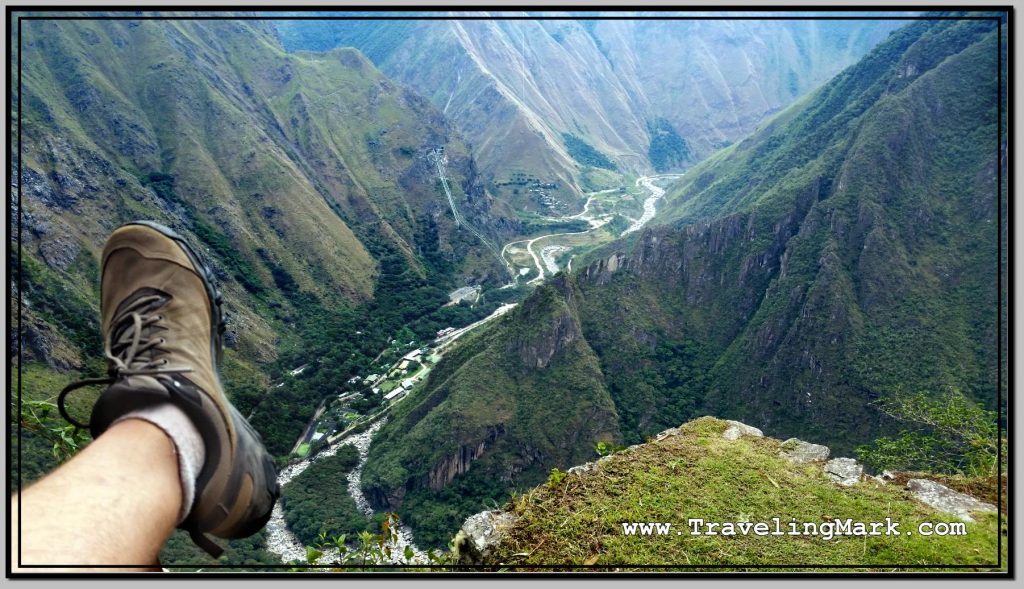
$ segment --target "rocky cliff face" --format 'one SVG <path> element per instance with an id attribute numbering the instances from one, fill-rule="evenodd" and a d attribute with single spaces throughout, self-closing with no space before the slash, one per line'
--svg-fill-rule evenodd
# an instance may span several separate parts
<path id="1" fill-rule="evenodd" d="M 614 442 L 620 438 L 615 410 L 601 379 L 596 356 L 583 339 L 575 304 L 579 295 L 573 281 L 563 276 L 540 288 L 537 296 L 509 314 L 517 318 L 503 321 L 483 334 L 472 334 L 433 371 L 423 390 L 401 404 L 375 440 L 363 476 L 363 488 L 377 509 L 397 510 L 418 532 L 424 529 L 428 544 L 445 541 L 474 503 L 505 495 L 509 490 L 541 481 L 552 468 L 563 468 L 589 455 L 598 441 Z M 446 515 L 438 521 L 433 515 L 443 504 Z"/>
<path id="2" fill-rule="evenodd" d="M 520 322 L 540 327 L 538 329 L 516 335 L 508 344 L 509 351 L 518 357 L 525 369 L 540 369 L 547 368 L 555 356 L 567 348 L 582 336 L 576 303 L 575 285 L 561 276 L 552 282 L 553 296 L 557 297 L 557 311 L 552 313 L 552 301 L 544 297 L 534 297 L 527 300 L 517 314 Z"/>

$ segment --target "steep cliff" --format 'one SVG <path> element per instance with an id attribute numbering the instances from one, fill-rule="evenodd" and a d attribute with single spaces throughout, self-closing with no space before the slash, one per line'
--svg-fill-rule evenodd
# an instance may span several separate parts
<path id="1" fill-rule="evenodd" d="M 538 290 L 537 294 L 493 328 L 452 350 L 430 376 L 424 387 L 402 403 L 375 439 L 363 475 L 363 488 L 377 509 L 395 510 L 417 531 L 417 539 L 427 545 L 443 545 L 464 518 L 485 500 L 501 500 L 511 488 L 535 484 L 553 467 L 563 468 L 587 458 L 598 441 L 614 442 L 620 438 L 615 408 L 602 381 L 596 356 L 583 339 L 579 315 L 574 303 L 576 288 L 571 279 L 562 277 Z"/>

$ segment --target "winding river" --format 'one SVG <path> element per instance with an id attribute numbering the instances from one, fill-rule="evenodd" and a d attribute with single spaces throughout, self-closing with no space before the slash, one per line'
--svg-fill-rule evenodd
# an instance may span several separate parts
<path id="1" fill-rule="evenodd" d="M 386 423 L 386 418 L 379 421 L 363 432 L 346 437 L 315 455 L 284 468 L 278 475 L 278 483 L 283 487 L 304 471 L 313 463 L 321 459 L 335 455 L 342 446 L 351 445 L 357 449 L 359 456 L 358 464 L 347 476 L 346 492 L 353 498 L 360 512 L 370 517 L 375 513 L 360 488 L 362 469 L 366 462 L 371 441 L 374 435 Z M 306 547 L 287 527 L 280 502 L 277 503 L 266 527 L 267 533 L 266 549 L 279 556 L 282 563 L 289 563 L 293 561 L 306 562 Z M 411 547 L 414 555 L 412 561 L 417 564 L 428 562 L 426 555 L 415 546 L 411 529 L 402 524 L 397 528 L 397 540 L 388 544 L 392 552 L 392 560 L 385 562 L 380 562 L 375 564 L 404 564 L 403 554 L 406 547 Z M 339 563 L 339 555 L 336 549 L 326 550 L 317 563 L 326 566 Z"/>

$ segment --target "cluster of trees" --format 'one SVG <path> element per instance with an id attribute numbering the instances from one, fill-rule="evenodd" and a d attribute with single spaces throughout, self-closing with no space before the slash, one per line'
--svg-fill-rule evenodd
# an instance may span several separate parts
<path id="1" fill-rule="evenodd" d="M 380 529 L 380 518 L 372 519 L 361 513 L 346 488 L 346 477 L 359 461 L 358 452 L 353 446 L 342 446 L 335 455 L 317 460 L 283 489 L 281 502 L 286 522 L 294 534 L 306 545 L 315 545 L 322 532 L 330 539 L 341 535 L 352 538 L 364 530 L 373 532 Z"/>
<path id="2" fill-rule="evenodd" d="M 617 167 L 614 162 L 601 152 L 577 136 L 566 133 L 562 134 L 564 143 L 571 157 L 581 164 L 616 171 Z"/>
<path id="3" fill-rule="evenodd" d="M 296 338 L 282 350 L 269 372 L 274 384 L 286 380 L 286 386 L 272 389 L 249 405 L 239 407 L 263 437 L 269 450 L 276 455 L 286 455 L 323 398 L 343 390 L 352 376 L 365 376 L 374 371 L 373 360 L 395 337 L 403 343 L 429 341 L 444 327 L 465 325 L 489 315 L 500 303 L 444 307 L 453 284 L 454 263 L 450 256 L 440 250 L 436 223 L 426 218 L 419 221 L 416 240 L 420 246 L 419 257 L 426 271 L 425 276 L 412 268 L 407 258 L 387 240 L 372 233 L 360 235 L 360 239 L 379 262 L 379 274 L 374 298 L 363 306 L 340 303 L 329 305 L 306 292 L 291 292 L 289 299 L 294 309 Z M 353 410 L 367 411 L 379 404 L 379 398 L 366 397 L 353 404 Z M 309 366 L 297 377 L 286 377 L 288 371 L 302 365 Z"/>
<path id="4" fill-rule="evenodd" d="M 656 172 L 666 172 L 687 162 L 692 158 L 692 154 L 687 143 L 676 131 L 669 121 L 663 118 L 658 118 L 648 124 L 648 130 L 651 138 L 651 142 L 648 149 L 648 156 Z"/>

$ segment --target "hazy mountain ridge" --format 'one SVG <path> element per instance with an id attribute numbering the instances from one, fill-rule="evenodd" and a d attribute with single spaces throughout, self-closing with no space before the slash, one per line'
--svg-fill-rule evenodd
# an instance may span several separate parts
<path id="1" fill-rule="evenodd" d="M 562 134 L 577 136 L 616 162 L 621 170 L 634 173 L 651 170 L 652 126 L 660 120 L 672 127 L 686 144 L 685 155 L 664 169 L 683 169 L 749 132 L 765 116 L 780 109 L 862 55 L 900 23 L 840 21 L 571 20 L 422 21 L 376 22 L 350 21 L 283 21 L 277 25 L 287 48 L 351 45 L 364 49 L 385 73 L 425 96 L 449 115 L 466 135 L 490 181 L 489 191 L 522 207 L 535 208 L 539 205 L 500 186 L 518 173 L 557 183 L 556 196 L 572 201 L 582 165 L 568 153 Z"/>

